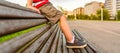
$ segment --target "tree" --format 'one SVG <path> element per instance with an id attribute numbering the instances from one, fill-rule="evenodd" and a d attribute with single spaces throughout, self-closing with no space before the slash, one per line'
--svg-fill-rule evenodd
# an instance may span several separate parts
<path id="1" fill-rule="evenodd" d="M 120 10 L 118 11 L 117 12 L 117 19 L 120 20 Z"/>
<path id="2" fill-rule="evenodd" d="M 85 15 L 84 14 L 83 19 L 88 20 L 90 20 L 91 17 L 89 15 Z"/>
<path id="3" fill-rule="evenodd" d="M 109 20 L 110 19 L 110 15 L 108 11 L 109 10 L 103 9 L 103 20 Z M 101 19 L 101 10 L 98 10 L 97 13 L 98 19 Z"/>
<path id="4" fill-rule="evenodd" d="M 90 16 L 91 20 L 99 20 L 101 19 L 97 17 L 97 15 L 90 14 L 92 15 Z"/>
<path id="5" fill-rule="evenodd" d="M 75 15 L 74 17 L 74 15 L 69 15 L 66 17 L 70 20 L 74 20 Z"/>

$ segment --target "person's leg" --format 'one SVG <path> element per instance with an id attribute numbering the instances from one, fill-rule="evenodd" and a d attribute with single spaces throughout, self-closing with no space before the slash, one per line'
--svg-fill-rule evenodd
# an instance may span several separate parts
<path id="1" fill-rule="evenodd" d="M 73 39 L 73 35 L 72 35 L 68 25 L 66 21 L 66 18 L 63 14 L 60 18 L 60 26 L 62 30 L 65 35 L 67 42 L 71 42 Z"/>
<path id="2" fill-rule="evenodd" d="M 68 48 L 83 48 L 87 46 L 86 42 L 84 41 L 86 40 L 81 40 L 73 36 L 73 34 L 72 34 L 70 29 L 66 21 L 66 18 L 63 14 L 60 18 L 60 27 L 62 30 L 65 36 L 67 43 L 66 41 L 67 47 Z"/>
<path id="3" fill-rule="evenodd" d="M 64 34 L 66 38 L 67 42 L 66 41 L 67 47 L 68 48 L 82 48 L 86 46 L 86 43 L 85 42 L 80 40 L 72 35 L 71 30 L 70 30 L 66 21 L 66 17 L 64 16 L 62 12 L 58 11 L 51 3 L 48 3 L 39 8 L 41 13 L 45 16 L 46 16 L 46 17 L 50 22 L 51 23 L 55 24 L 56 23 L 60 20 L 60 27 Z"/>

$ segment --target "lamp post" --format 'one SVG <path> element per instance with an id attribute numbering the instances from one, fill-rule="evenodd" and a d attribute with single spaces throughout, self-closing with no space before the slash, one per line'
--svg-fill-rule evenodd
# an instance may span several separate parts
<path id="1" fill-rule="evenodd" d="M 103 21 L 103 8 L 101 8 L 101 21 Z"/>
<path id="2" fill-rule="evenodd" d="M 76 21 L 76 10 L 74 10 L 74 18 Z"/>
<path id="3" fill-rule="evenodd" d="M 116 18 L 116 22 L 118 19 L 118 15 L 117 17 L 118 14 L 116 12 L 116 17 L 115 15 Z"/>
<path id="4" fill-rule="evenodd" d="M 101 21 L 103 21 L 103 5 L 104 7 L 103 3 L 100 3 L 101 9 Z"/>

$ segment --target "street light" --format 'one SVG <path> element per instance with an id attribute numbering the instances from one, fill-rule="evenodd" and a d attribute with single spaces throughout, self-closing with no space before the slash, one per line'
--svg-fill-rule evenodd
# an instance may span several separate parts
<path id="1" fill-rule="evenodd" d="M 103 21 L 103 8 L 101 8 L 101 21 Z"/>
<path id="2" fill-rule="evenodd" d="M 100 3 L 101 9 L 101 21 L 103 21 L 103 8 L 104 4 L 102 3 Z"/>

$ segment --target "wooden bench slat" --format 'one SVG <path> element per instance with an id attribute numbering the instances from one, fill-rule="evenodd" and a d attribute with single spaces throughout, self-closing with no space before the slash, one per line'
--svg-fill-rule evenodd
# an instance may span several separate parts
<path id="1" fill-rule="evenodd" d="M 60 28 L 58 27 L 57 33 L 54 38 L 53 43 L 52 42 L 51 48 L 49 52 L 50 53 L 56 53 L 58 42 L 59 37 L 58 39 L 59 36 Z"/>
<path id="2" fill-rule="evenodd" d="M 35 53 L 37 51 L 35 50 L 40 50 L 42 46 L 46 43 L 46 39 L 48 39 L 51 34 L 50 33 L 52 30 L 53 29 L 57 26 L 55 25 L 53 26 L 51 27 L 53 28 L 51 28 L 45 33 L 40 37 L 38 38 L 39 39 L 34 42 L 32 43 L 34 44 L 32 44 L 27 48 L 23 51 L 21 52 L 24 53 Z"/>
<path id="3" fill-rule="evenodd" d="M 63 53 L 68 53 L 68 49 L 66 47 L 66 40 L 64 35 L 61 31 L 62 35 L 62 37 L 63 41 L 62 39 L 63 43 L 63 48 L 62 49 Z"/>
<path id="4" fill-rule="evenodd" d="M 86 49 L 88 53 L 94 53 L 88 46 L 84 49 Z"/>
<path id="5" fill-rule="evenodd" d="M 81 53 L 80 49 L 75 48 L 73 49 L 74 53 Z"/>
<path id="6" fill-rule="evenodd" d="M 27 11 L 34 12 L 34 13 L 36 12 L 28 8 L 21 6 L 17 4 L 13 3 L 3 0 L 0 2 L 0 5 L 8 7 L 17 9 Z"/>
<path id="7" fill-rule="evenodd" d="M 62 53 L 62 34 L 60 29 L 58 36 L 59 35 L 57 48 L 57 53 Z"/>
<path id="8" fill-rule="evenodd" d="M 80 49 L 81 53 L 87 53 L 87 51 L 83 48 Z"/>
<path id="9" fill-rule="evenodd" d="M 37 35 L 38 35 L 28 42 L 22 46 L 21 46 L 21 48 L 19 48 L 17 51 L 15 51 L 16 53 L 23 53 L 23 51 L 25 51 L 27 48 L 30 47 L 34 42 L 36 42 L 41 36 L 43 36 L 44 33 L 47 32 L 47 30 L 49 30 L 49 27 L 47 28 L 44 31 L 42 31 L 43 32 Z M 28 53 L 32 51 L 29 51 Z M 41 45 L 39 44 L 39 45 Z M 37 47 L 37 46 L 36 46 Z M 32 48 L 33 49 L 33 48 Z M 33 50 L 32 50 L 33 51 Z"/>
<path id="10" fill-rule="evenodd" d="M 4 19 L 7 18 L 18 18 L 16 19 L 21 18 L 33 18 L 33 19 L 37 18 L 41 19 L 45 19 L 45 17 L 39 14 L 30 12 L 28 11 L 21 10 L 17 9 L 4 6 L 1 6 L 0 4 L 0 18 Z"/>
<path id="11" fill-rule="evenodd" d="M 55 29 L 56 29 L 57 25 L 55 24 L 54 26 L 56 27 L 52 27 L 54 28 L 49 31 L 51 32 L 46 34 L 49 34 L 47 38 L 45 38 L 45 39 L 36 51 L 35 53 L 39 53 L 42 49 L 48 40 L 50 36 L 51 36 Z M 43 37 L 44 37 L 44 36 L 43 35 Z"/>
<path id="12" fill-rule="evenodd" d="M 29 32 L 25 34 L 12 39 L 1 44 L 0 45 L 0 53 L 13 53 L 14 52 L 19 48 L 32 39 L 39 34 L 43 32 L 41 31 L 43 31 L 49 26 L 43 26 L 43 27 L 33 31 Z"/>
<path id="13" fill-rule="evenodd" d="M 41 23 L 46 23 L 48 21 L 44 19 L 7 19 L 9 20 L 5 19 L 6 20 L 2 19 L 4 20 L 0 20 L 0 36 L 10 33 L 11 33 L 22 30 L 28 28 L 38 25 L 43 24 Z"/>
<path id="14" fill-rule="evenodd" d="M 39 53 L 48 53 L 50 49 L 52 42 L 53 41 L 58 29 L 58 25 L 50 37 L 47 41 L 46 43 L 40 51 Z"/>
<path id="15" fill-rule="evenodd" d="M 69 53 L 73 53 L 75 52 L 71 49 L 68 49 L 68 51 Z"/>

